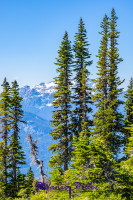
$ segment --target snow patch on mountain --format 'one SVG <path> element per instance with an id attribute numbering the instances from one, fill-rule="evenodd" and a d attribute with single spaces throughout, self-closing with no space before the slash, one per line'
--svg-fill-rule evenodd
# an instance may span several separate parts
<path id="1" fill-rule="evenodd" d="M 55 83 L 54 82 L 50 82 L 45 84 L 47 89 L 51 87 L 55 87 Z"/>
<path id="2" fill-rule="evenodd" d="M 47 103 L 49 104 L 45 104 L 48 106 L 53 106 L 52 103 Z"/>

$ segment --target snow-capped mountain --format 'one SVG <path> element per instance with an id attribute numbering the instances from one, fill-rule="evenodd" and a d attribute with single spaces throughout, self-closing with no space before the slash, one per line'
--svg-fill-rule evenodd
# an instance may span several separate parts
<path id="1" fill-rule="evenodd" d="M 50 133 L 51 129 L 50 124 L 50 120 L 52 116 L 52 111 L 53 107 L 52 104 L 54 91 L 54 84 L 55 83 L 51 82 L 47 84 L 41 83 L 35 87 L 25 86 L 20 89 L 20 95 L 23 99 L 22 103 L 22 107 L 24 111 L 24 120 L 28 123 L 26 124 L 22 124 L 21 127 L 21 134 L 20 136 L 24 151 L 25 151 L 27 165 L 23 168 L 23 172 L 26 174 L 32 160 L 30 154 L 30 146 L 28 140 L 27 142 L 27 137 L 29 133 L 32 134 L 33 139 L 39 139 L 37 143 L 38 148 L 39 152 L 38 158 L 43 160 L 44 162 L 44 168 L 46 172 L 46 170 L 48 166 L 48 161 L 50 157 L 50 153 L 47 149 L 50 145 L 52 143 L 52 139 L 49 133 Z M 32 167 L 36 176 L 38 177 L 40 176 L 39 171 L 35 165 L 32 165 Z"/>
<path id="2" fill-rule="evenodd" d="M 22 103 L 24 111 L 29 112 L 36 114 L 41 117 L 48 120 L 51 118 L 52 103 L 54 90 L 54 84 L 55 83 L 51 82 L 47 84 L 43 83 L 41 83 L 35 87 L 25 86 L 24 87 L 20 89 L 20 94 L 23 98 L 23 103 Z"/>

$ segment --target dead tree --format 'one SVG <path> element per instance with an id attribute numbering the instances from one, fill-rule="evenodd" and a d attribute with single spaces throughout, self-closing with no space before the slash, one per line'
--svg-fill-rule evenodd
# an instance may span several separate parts
<path id="1" fill-rule="evenodd" d="M 30 144 L 31 148 L 31 154 L 33 157 L 33 163 L 35 163 L 39 165 L 40 172 L 41 176 L 41 181 L 42 183 L 46 183 L 46 179 L 47 177 L 45 173 L 43 171 L 43 161 L 37 158 L 38 150 L 38 146 L 37 148 L 36 144 L 38 140 L 35 140 L 35 142 L 32 138 L 31 134 L 28 135 L 28 140 Z"/>

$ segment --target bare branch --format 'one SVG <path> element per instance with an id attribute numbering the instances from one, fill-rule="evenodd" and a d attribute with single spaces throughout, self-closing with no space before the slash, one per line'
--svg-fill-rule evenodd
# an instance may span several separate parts
<path id="1" fill-rule="evenodd" d="M 31 134 L 28 135 L 28 140 L 30 144 L 31 148 L 31 154 L 33 157 L 33 163 L 35 163 L 39 165 L 40 172 L 41 176 L 41 181 L 42 183 L 46 183 L 46 175 L 43 171 L 43 161 L 37 158 L 38 150 L 38 148 L 36 144 L 38 140 L 35 140 L 35 142 L 32 138 Z"/>

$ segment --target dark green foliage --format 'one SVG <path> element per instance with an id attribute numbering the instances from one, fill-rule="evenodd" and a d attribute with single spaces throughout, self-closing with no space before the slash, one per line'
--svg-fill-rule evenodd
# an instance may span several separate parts
<path id="1" fill-rule="evenodd" d="M 0 197 L 4 197 L 5 185 L 3 181 L 2 174 L 3 176 L 2 172 L 3 166 L 3 141 L 1 141 L 0 144 Z"/>
<path id="2" fill-rule="evenodd" d="M 19 95 L 19 90 L 18 85 L 16 81 L 15 80 L 12 84 L 11 93 L 10 103 L 11 107 L 10 113 L 11 117 L 11 123 L 10 123 L 12 130 L 12 134 L 10 137 L 10 141 L 9 146 L 10 156 L 9 160 L 10 164 L 9 163 L 10 169 L 10 176 L 13 189 L 14 196 L 16 195 L 17 189 L 17 171 L 20 167 L 21 165 L 25 164 L 25 157 L 24 152 L 22 149 L 22 147 L 19 140 L 20 140 L 19 133 L 20 129 L 19 128 L 19 124 L 20 122 L 24 123 L 23 119 L 22 121 L 23 115 L 22 107 L 21 103 L 22 99 Z"/>
<path id="3" fill-rule="evenodd" d="M 28 171 L 28 173 L 26 179 L 26 194 L 29 196 L 33 191 L 33 184 L 34 178 L 34 174 L 31 168 L 31 166 Z"/>
<path id="4" fill-rule="evenodd" d="M 109 59 L 109 67 L 108 86 L 109 90 L 108 94 L 109 102 L 109 107 L 112 118 L 110 120 L 109 132 L 111 133 L 110 138 L 111 152 L 112 150 L 117 160 L 117 153 L 119 152 L 119 148 L 121 145 L 121 138 L 119 132 L 121 132 L 123 127 L 122 125 L 123 123 L 123 115 L 118 111 L 119 105 L 123 104 L 123 102 L 119 100 L 118 96 L 122 93 L 123 89 L 123 88 L 118 87 L 125 81 L 120 81 L 120 79 L 118 76 L 118 64 L 123 60 L 119 57 L 118 48 L 118 44 L 117 40 L 119 37 L 119 33 L 117 30 L 117 19 L 116 14 L 114 9 L 113 8 L 111 12 L 110 27 L 110 31 L 109 36 L 110 40 Z"/>
<path id="5" fill-rule="evenodd" d="M 97 57 L 99 58 L 97 67 L 98 69 L 98 74 L 97 72 L 98 77 L 94 81 L 96 84 L 94 91 L 93 100 L 94 101 L 97 108 L 97 112 L 94 115 L 94 124 L 93 139 L 91 145 L 91 154 L 92 154 L 91 158 L 93 165 L 92 174 L 91 172 L 90 176 L 95 178 L 95 181 L 102 185 L 102 188 L 106 187 L 106 190 L 108 190 L 107 188 L 112 189 L 112 184 L 114 171 L 113 169 L 114 161 L 112 156 L 110 139 L 112 133 L 109 129 L 110 125 L 110 121 L 112 118 L 112 113 L 109 106 L 109 100 L 108 81 L 109 73 L 108 64 L 109 66 L 108 59 L 108 55 L 109 33 L 109 21 L 107 15 L 105 15 L 101 24 L 101 28 L 102 30 L 100 33 L 102 37 Z M 100 181 L 106 183 L 104 187 L 104 184 L 99 182 Z"/>
<path id="6" fill-rule="evenodd" d="M 0 178 L 3 183 L 2 184 L 2 188 L 4 188 L 3 192 L 5 197 L 10 196 L 15 197 L 17 194 L 18 189 L 17 188 L 17 170 L 22 165 L 20 164 L 25 164 L 24 157 L 24 153 L 21 146 L 19 141 L 19 137 L 18 132 L 19 134 L 19 128 L 18 126 L 19 122 L 22 122 L 23 113 L 21 104 L 22 98 L 19 97 L 19 91 L 17 82 L 15 80 L 12 84 L 12 88 L 10 88 L 9 84 L 6 80 L 6 78 L 5 77 L 3 84 L 2 83 L 3 90 L 1 94 L 0 104 L 0 108 L 1 126 L 0 128 L 2 136 L 0 137 L 2 138 L 1 145 L 1 163 L 3 166 L 3 170 L 2 168 Z"/>
<path id="7" fill-rule="evenodd" d="M 131 135 L 131 133 L 130 129 L 126 129 L 129 127 L 133 124 L 133 78 L 131 78 L 128 88 L 127 92 L 125 96 L 126 100 L 125 105 L 125 141 L 126 145 L 128 143 L 128 139 Z"/>
<path id="8" fill-rule="evenodd" d="M 16 180 L 17 190 L 18 191 L 22 190 L 20 189 L 25 189 L 26 187 L 26 175 L 22 174 L 20 171 L 20 169 L 18 169 L 16 174 L 17 174 Z"/>
<path id="9" fill-rule="evenodd" d="M 73 163 L 72 163 L 71 167 L 65 175 L 65 176 L 64 180 L 71 185 L 75 182 L 80 182 L 85 184 L 92 182 L 94 186 L 98 186 L 97 193 L 94 188 L 94 190 L 88 190 L 90 191 L 84 189 L 79 192 L 92 192 L 96 193 L 97 198 L 104 193 L 106 195 L 107 195 L 111 194 L 112 184 L 110 180 L 111 177 L 112 179 L 112 172 L 110 171 L 110 167 L 112 170 L 113 166 L 114 168 L 115 162 L 112 158 L 112 154 L 109 150 L 109 148 L 105 145 L 103 140 L 102 137 L 96 137 L 90 138 L 89 144 L 88 146 L 88 141 L 86 137 L 84 136 L 85 137 L 74 138 L 74 142 L 75 150 L 74 158 L 72 159 Z"/>
<path id="10" fill-rule="evenodd" d="M 126 197 L 127 200 L 132 200 L 133 194 L 133 124 L 126 128 L 127 130 L 128 139 L 128 143 L 126 143 L 126 147 L 125 150 L 126 156 L 127 154 L 126 160 L 122 160 L 118 166 L 119 176 L 118 175 L 117 180 L 118 184 L 116 188 L 117 192 L 122 194 L 122 197 Z"/>
<path id="11" fill-rule="evenodd" d="M 6 197 L 7 178 L 8 174 L 8 160 L 9 154 L 8 139 L 10 128 L 11 130 L 10 123 L 11 119 L 10 114 L 10 88 L 9 84 L 5 78 L 2 85 L 3 89 L 3 90 L 1 94 L 0 105 L 0 120 L 1 124 L 0 129 L 2 141 L 3 142 L 2 145 L 3 146 L 2 151 L 2 164 L 3 168 L 2 170 L 2 174 L 1 174 L 4 185 L 5 190 L 4 192 Z"/>
<path id="12" fill-rule="evenodd" d="M 84 134 L 88 134 L 89 131 L 90 133 L 90 127 L 92 126 L 92 122 L 93 121 L 89 120 L 88 115 L 92 110 L 90 106 L 92 104 L 91 97 L 91 90 L 88 86 L 88 80 L 89 82 L 88 76 L 90 73 L 86 67 L 92 64 L 92 61 L 89 61 L 90 57 L 90 54 L 88 49 L 89 45 L 87 40 L 86 31 L 82 18 L 81 17 L 78 29 L 78 31 L 75 36 L 74 44 L 73 48 L 75 57 L 74 62 L 74 70 L 75 74 L 74 81 L 75 83 L 73 89 L 74 89 L 73 102 L 75 109 L 73 110 L 72 121 L 72 125 L 73 131 L 76 136 L 79 136 L 79 134 L 81 131 L 85 131 L 86 133 Z M 90 104 L 89 106 L 87 105 Z"/>
<path id="13" fill-rule="evenodd" d="M 96 85 L 93 91 L 95 92 L 95 95 L 93 97 L 93 101 L 97 103 L 95 104 L 98 109 L 94 116 L 94 122 L 95 128 L 94 130 L 95 134 L 104 135 L 104 137 L 107 142 L 108 138 L 106 139 L 105 137 L 108 137 L 108 126 L 110 125 L 106 125 L 110 118 L 110 114 L 108 118 L 109 111 L 108 107 L 109 101 L 107 94 L 108 94 L 108 87 L 107 83 L 108 79 L 108 52 L 109 28 L 109 24 L 107 15 L 105 15 L 105 16 L 102 23 L 101 22 L 101 27 L 102 31 L 100 33 L 102 37 L 99 50 L 98 52 L 98 56 L 97 56 L 99 59 L 97 69 L 98 67 L 98 71 L 97 75 L 98 75 L 97 79 L 93 80 L 94 81 Z"/>
<path id="14" fill-rule="evenodd" d="M 98 110 L 95 114 L 94 116 L 94 120 L 95 130 L 94 129 L 95 134 L 98 134 L 103 135 L 105 141 L 109 148 L 111 146 L 111 150 L 116 156 L 117 154 L 121 145 L 121 138 L 119 133 L 122 129 L 122 120 L 123 116 L 119 111 L 118 113 L 119 104 L 120 106 L 123 102 L 118 99 L 118 97 L 121 93 L 123 89 L 118 89 L 118 88 L 121 84 L 122 83 L 117 75 L 118 73 L 118 65 L 122 59 L 119 58 L 118 50 L 117 45 L 118 32 L 116 30 L 116 21 L 117 17 L 115 15 L 114 9 L 112 9 L 112 12 L 110 22 L 109 22 L 107 17 L 106 14 L 101 25 L 102 30 L 103 31 L 99 33 L 102 35 L 101 45 L 99 49 L 98 56 L 99 59 L 97 69 L 98 67 L 98 78 L 95 80 L 96 86 L 94 90 L 95 94 L 93 98 L 93 99 L 96 103 Z M 110 48 L 108 47 L 109 45 L 109 40 L 110 42 Z"/>
<path id="15" fill-rule="evenodd" d="M 52 123 L 53 129 L 51 133 L 50 133 L 52 137 L 56 142 L 56 143 L 51 145 L 49 148 L 55 155 L 52 156 L 50 162 L 49 162 L 51 167 L 53 167 L 58 170 L 61 174 L 66 170 L 68 169 L 69 162 L 71 158 L 71 150 L 72 136 L 70 128 L 70 124 L 69 120 L 71 112 L 71 104 L 70 106 L 71 93 L 70 89 L 71 85 L 71 73 L 72 55 L 70 42 L 68 39 L 68 35 L 66 31 L 65 34 L 61 43 L 60 49 L 58 52 L 58 56 L 57 61 L 55 64 L 60 67 L 57 68 L 57 73 L 59 73 L 59 76 L 54 79 L 55 86 L 56 92 L 54 95 L 54 99 L 53 103 L 55 110 L 53 113 L 53 118 Z"/>
<path id="16" fill-rule="evenodd" d="M 114 9 L 112 9 L 110 22 L 106 14 L 101 25 L 102 30 L 100 33 L 102 36 L 101 44 L 99 49 L 98 56 L 99 59 L 97 69 L 98 67 L 98 78 L 93 81 L 97 84 L 94 90 L 95 93 L 92 100 L 96 103 L 97 111 L 94 115 L 94 124 L 95 126 L 93 134 L 95 135 L 94 144 L 98 144 L 96 145 L 99 146 L 98 141 L 103 142 L 103 146 L 101 146 L 101 151 L 104 147 L 104 150 L 102 154 L 101 153 L 97 154 L 95 149 L 93 149 L 95 156 L 93 157 L 95 160 L 95 170 L 99 168 L 99 171 L 102 171 L 101 177 L 105 183 L 109 183 L 109 187 L 111 191 L 113 191 L 116 183 L 115 179 L 115 175 L 117 174 L 115 163 L 117 160 L 117 155 L 122 145 L 122 138 L 120 134 L 122 130 L 123 115 L 118 111 L 119 107 L 123 102 L 119 100 L 119 96 L 122 92 L 122 89 L 118 88 L 122 82 L 118 76 L 118 65 L 122 59 L 119 58 L 118 50 L 117 45 L 117 38 L 119 37 L 118 33 L 116 29 L 117 24 L 116 23 L 117 18 L 115 15 Z M 99 161 L 102 159 L 104 162 Z M 108 47 L 110 43 L 110 48 Z"/>
<path id="17" fill-rule="evenodd" d="M 73 49 L 75 54 L 74 67 L 75 76 L 74 81 L 75 82 L 74 87 L 73 103 L 74 107 L 71 120 L 72 122 L 71 127 L 72 125 L 73 134 L 76 136 L 72 139 L 74 140 L 73 147 L 74 147 L 72 163 L 71 165 L 74 170 L 75 176 L 78 181 L 79 173 L 80 175 L 80 180 L 82 180 L 86 177 L 85 173 L 86 169 L 88 169 L 89 165 L 90 155 L 88 149 L 89 142 L 90 132 L 92 125 L 92 121 L 90 120 L 88 115 L 92 112 L 91 105 L 92 104 L 91 97 L 91 90 L 88 86 L 89 77 L 88 79 L 88 77 L 90 73 L 87 68 L 87 66 L 91 65 L 93 61 L 89 61 L 90 56 L 89 51 L 88 49 L 89 45 L 87 41 L 86 30 L 83 22 L 81 18 L 79 26 L 78 31 L 75 36 L 75 39 Z"/>
<path id="18" fill-rule="evenodd" d="M 121 160 L 118 171 L 119 171 L 120 175 L 121 176 L 117 178 L 118 180 L 119 185 L 118 192 L 121 192 L 123 197 L 127 197 L 125 198 L 128 200 L 132 199 L 133 193 L 133 79 L 131 78 L 126 95 L 125 96 L 126 99 L 125 104 L 125 115 L 124 134 L 124 147 L 126 156 L 124 156 Z"/>
<path id="19" fill-rule="evenodd" d="M 75 181 L 87 182 L 88 180 L 88 171 L 90 168 L 90 151 L 89 147 L 91 131 L 92 124 L 92 120 L 88 119 L 90 118 L 89 114 L 90 114 L 92 110 L 91 105 L 92 107 L 91 92 L 91 88 L 88 87 L 88 83 L 89 79 L 88 77 L 90 73 L 87 68 L 87 66 L 91 65 L 92 61 L 89 61 L 90 58 L 89 49 L 88 50 L 89 45 L 87 41 L 86 30 L 83 22 L 81 18 L 80 20 L 80 25 L 79 23 L 78 33 L 76 33 L 75 38 L 74 45 L 73 49 L 75 54 L 74 67 L 75 76 L 74 81 L 75 83 L 73 88 L 74 90 L 73 101 L 72 101 L 74 108 L 71 119 L 71 125 L 74 136 L 73 139 L 73 156 L 72 160 L 71 167 L 65 175 L 65 180 L 69 182 L 70 184 Z"/>

